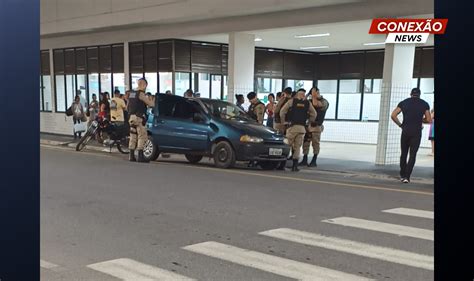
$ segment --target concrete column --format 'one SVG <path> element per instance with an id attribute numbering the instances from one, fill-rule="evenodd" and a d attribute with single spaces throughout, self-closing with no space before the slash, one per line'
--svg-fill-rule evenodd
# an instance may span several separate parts
<path id="1" fill-rule="evenodd" d="M 130 89 L 131 85 L 130 76 L 129 57 L 129 42 L 127 41 L 128 42 L 124 42 L 124 66 L 125 84 L 125 89 Z"/>
<path id="2" fill-rule="evenodd" d="M 51 88 L 51 109 L 54 114 L 56 112 L 56 108 L 55 103 L 56 105 L 56 99 L 55 90 L 56 92 L 55 86 L 55 82 L 54 84 L 55 79 L 54 68 L 53 49 L 49 49 L 49 53 L 50 69 L 50 74 L 51 80 L 50 78 Z"/>
<path id="3" fill-rule="evenodd" d="M 241 33 L 230 33 L 229 38 L 228 72 L 228 92 L 227 101 L 234 103 L 235 98 L 235 94 L 242 94 L 245 96 L 250 92 L 254 90 L 254 74 L 255 52 L 255 36 L 251 34 Z"/>
<path id="4" fill-rule="evenodd" d="M 393 109 L 397 106 L 399 102 L 409 97 L 412 86 L 413 73 L 415 49 L 415 44 L 386 44 L 385 51 L 383 75 L 378 133 L 376 156 L 376 165 L 399 164 L 400 151 L 400 143 L 401 129 L 392 121 L 390 116 Z"/>

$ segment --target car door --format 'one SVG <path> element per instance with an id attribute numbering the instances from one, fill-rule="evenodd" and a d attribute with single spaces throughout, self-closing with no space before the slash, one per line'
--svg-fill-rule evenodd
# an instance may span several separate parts
<path id="1" fill-rule="evenodd" d="M 206 151 L 209 146 L 209 135 L 211 131 L 208 118 L 200 109 L 199 105 L 195 102 L 186 99 L 182 99 L 176 103 L 173 112 L 173 119 L 168 121 L 175 131 L 173 146 L 178 149 L 184 152 L 189 151 Z"/>
<path id="2" fill-rule="evenodd" d="M 166 150 L 166 151 L 175 149 L 175 132 L 174 128 L 176 125 L 174 121 L 173 115 L 173 111 L 176 104 L 182 98 L 174 96 L 159 94 L 156 98 L 155 107 L 153 111 L 154 116 L 153 120 L 153 124 L 151 130 L 153 137 L 155 143 L 159 146 L 160 150 Z"/>

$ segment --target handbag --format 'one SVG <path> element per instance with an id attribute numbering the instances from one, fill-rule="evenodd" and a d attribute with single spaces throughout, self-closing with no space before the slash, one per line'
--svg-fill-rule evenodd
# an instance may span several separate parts
<path id="1" fill-rule="evenodd" d="M 70 106 L 66 111 L 66 113 L 65 111 L 66 116 L 72 116 L 73 114 L 72 106 Z"/>
<path id="2" fill-rule="evenodd" d="M 86 131 L 86 123 L 82 122 L 80 123 L 78 123 L 74 124 L 74 131 L 75 133 L 84 132 Z"/>
<path id="3" fill-rule="evenodd" d="M 82 122 L 87 122 L 87 118 L 84 114 L 81 119 Z"/>

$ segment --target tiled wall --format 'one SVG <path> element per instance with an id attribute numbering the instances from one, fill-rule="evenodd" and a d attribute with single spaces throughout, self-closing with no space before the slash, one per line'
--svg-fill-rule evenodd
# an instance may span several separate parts
<path id="1" fill-rule="evenodd" d="M 353 143 L 376 144 L 377 140 L 378 127 L 378 123 L 374 122 L 363 122 L 357 121 L 353 122 L 345 121 L 324 121 L 325 128 L 322 134 L 322 141 L 343 142 Z M 66 117 L 65 113 L 58 113 L 40 112 L 40 132 L 72 135 L 72 129 L 73 125 L 71 117 Z M 428 141 L 429 125 L 425 125 L 425 129 L 423 130 L 423 134 L 421 146 L 429 148 L 431 143 Z"/>

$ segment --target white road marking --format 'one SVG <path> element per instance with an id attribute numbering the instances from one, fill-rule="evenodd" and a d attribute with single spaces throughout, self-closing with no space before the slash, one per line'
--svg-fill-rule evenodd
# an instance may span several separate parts
<path id="1" fill-rule="evenodd" d="M 216 258 L 268 272 L 279 275 L 300 280 L 323 281 L 345 281 L 349 280 L 354 281 L 373 280 L 330 269 L 309 264 L 292 260 L 274 256 L 258 252 L 240 248 L 212 241 L 200 243 L 183 247 L 183 249 L 193 252 Z"/>
<path id="2" fill-rule="evenodd" d="M 395 214 L 410 216 L 418 217 L 423 218 L 434 219 L 434 212 L 430 211 L 420 210 L 416 209 L 404 208 L 396 208 L 392 209 L 384 210 L 382 212 L 390 213 Z"/>
<path id="3" fill-rule="evenodd" d="M 52 263 L 41 259 L 40 262 L 40 267 L 47 269 L 51 269 L 59 267 L 58 265 Z"/>
<path id="4" fill-rule="evenodd" d="M 400 250 L 372 245 L 338 238 L 325 236 L 318 234 L 291 229 L 285 228 L 280 228 L 261 232 L 258 234 L 262 235 L 289 241 L 311 246 L 314 246 L 328 249 L 376 259 L 414 267 L 432 270 L 434 269 L 434 260 L 433 256 L 424 255 Z"/>
<path id="5" fill-rule="evenodd" d="M 92 269 L 115 277 L 127 281 L 156 281 L 160 280 L 173 281 L 177 280 L 182 281 L 188 281 L 195 280 L 185 276 L 177 274 L 173 272 L 162 269 L 130 259 L 122 258 L 88 265 L 87 267 Z"/>
<path id="6" fill-rule="evenodd" d="M 364 229 L 381 232 L 416 238 L 427 240 L 434 241 L 434 231 L 431 230 L 412 227 L 380 222 L 367 220 L 348 217 L 341 217 L 337 218 L 324 220 L 322 222 Z"/>

